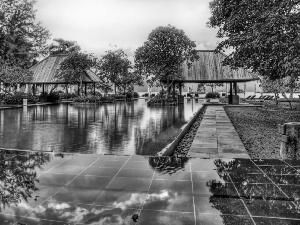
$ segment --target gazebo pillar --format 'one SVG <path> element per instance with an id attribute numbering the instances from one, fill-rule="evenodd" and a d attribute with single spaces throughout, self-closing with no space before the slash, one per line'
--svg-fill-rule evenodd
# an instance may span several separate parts
<path id="1" fill-rule="evenodd" d="M 87 94 L 87 83 L 85 83 L 85 97 Z"/>
<path id="2" fill-rule="evenodd" d="M 94 92 L 94 96 L 96 96 L 96 83 L 93 84 Z"/>
<path id="3" fill-rule="evenodd" d="M 232 86 L 232 82 L 230 82 L 230 95 L 228 97 L 228 102 L 229 104 L 238 105 L 239 103 L 239 96 L 237 94 L 237 82 L 233 82 L 234 84 L 234 96 L 233 93 Z"/>
<path id="4" fill-rule="evenodd" d="M 179 86 L 179 95 L 182 95 L 182 83 L 180 81 Z"/>
<path id="5" fill-rule="evenodd" d="M 25 93 L 29 94 L 28 93 L 28 84 L 25 84 Z"/>
<path id="6" fill-rule="evenodd" d="M 35 97 L 36 94 L 36 84 L 32 84 L 32 92 Z"/>
<path id="7" fill-rule="evenodd" d="M 42 91 L 43 95 L 42 93 L 43 97 L 45 94 L 44 95 L 45 91 L 45 87 L 43 83 L 42 85 Z"/>
<path id="8" fill-rule="evenodd" d="M 1 82 L 0 87 L 0 93 L 1 93 L 5 92 L 3 90 L 4 86 L 3 82 Z"/>
<path id="9" fill-rule="evenodd" d="M 182 84 L 183 83 L 179 82 L 179 93 L 177 101 L 178 104 L 184 104 L 184 96 L 182 94 Z"/>
<path id="10" fill-rule="evenodd" d="M 17 84 L 17 92 L 20 92 L 20 84 Z"/>
<path id="11" fill-rule="evenodd" d="M 234 82 L 234 85 L 235 95 L 237 95 L 237 82 Z"/>

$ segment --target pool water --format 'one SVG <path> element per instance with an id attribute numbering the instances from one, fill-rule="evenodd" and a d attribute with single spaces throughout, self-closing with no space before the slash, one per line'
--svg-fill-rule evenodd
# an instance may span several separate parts
<path id="1" fill-rule="evenodd" d="M 31 150 L 44 151 L 107 154 L 134 155 L 153 155 L 158 152 L 174 140 L 179 133 L 183 125 L 187 123 L 195 112 L 202 106 L 202 101 L 189 101 L 185 100 L 185 104 L 177 106 L 147 106 L 145 98 L 130 102 L 120 102 L 104 104 L 64 104 L 37 106 L 0 110 L 0 148 L 9 149 Z"/>

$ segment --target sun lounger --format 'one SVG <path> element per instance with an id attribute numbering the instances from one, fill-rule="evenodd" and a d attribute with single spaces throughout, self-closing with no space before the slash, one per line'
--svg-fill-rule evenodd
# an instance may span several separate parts
<path id="1" fill-rule="evenodd" d="M 250 97 L 249 100 L 253 100 L 256 96 L 257 95 L 254 95 Z"/>
<path id="2" fill-rule="evenodd" d="M 249 99 L 253 96 L 251 95 L 247 97 L 246 96 L 245 100 Z"/>

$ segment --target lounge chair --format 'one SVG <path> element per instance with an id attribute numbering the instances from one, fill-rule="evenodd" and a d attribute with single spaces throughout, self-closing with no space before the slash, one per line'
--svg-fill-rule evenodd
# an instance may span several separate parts
<path id="1" fill-rule="evenodd" d="M 257 95 L 253 95 L 253 96 L 249 98 L 249 100 L 253 100 L 256 96 Z"/>
<path id="2" fill-rule="evenodd" d="M 245 100 L 249 99 L 253 96 L 251 95 L 247 97 L 246 96 Z"/>

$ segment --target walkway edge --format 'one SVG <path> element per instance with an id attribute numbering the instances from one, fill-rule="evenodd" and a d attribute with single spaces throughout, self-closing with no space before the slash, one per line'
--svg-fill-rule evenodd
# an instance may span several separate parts
<path id="1" fill-rule="evenodd" d="M 202 105 L 199 109 L 193 116 L 190 120 L 182 129 L 178 136 L 176 136 L 173 142 L 169 144 L 154 156 L 170 156 L 174 154 L 176 148 L 180 142 L 181 140 L 184 136 L 186 134 L 197 119 L 200 114 L 201 110 L 203 109 L 204 105 Z"/>

